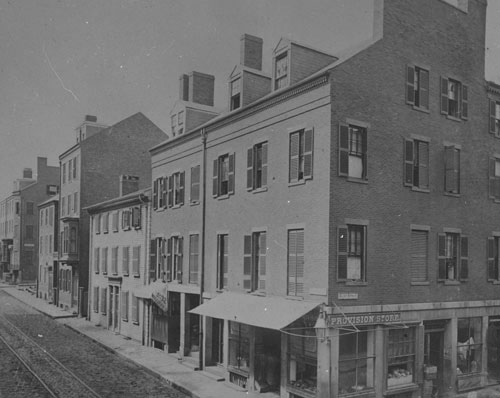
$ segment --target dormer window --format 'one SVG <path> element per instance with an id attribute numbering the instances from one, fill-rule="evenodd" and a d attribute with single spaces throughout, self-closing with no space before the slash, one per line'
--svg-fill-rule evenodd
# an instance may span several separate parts
<path id="1" fill-rule="evenodd" d="M 231 82 L 231 97 L 230 110 L 234 110 L 239 108 L 241 105 L 241 78 L 237 78 Z"/>
<path id="2" fill-rule="evenodd" d="M 184 117 L 184 111 L 180 111 L 178 114 L 178 125 L 183 125 Z"/>
<path id="3" fill-rule="evenodd" d="M 275 89 L 279 89 L 287 86 L 288 82 L 288 53 L 286 52 L 276 57 L 275 64 Z"/>
<path id="4" fill-rule="evenodd" d="M 171 115 L 171 127 L 172 135 L 175 136 L 175 132 L 176 124 L 177 115 L 173 115 L 172 117 Z"/>

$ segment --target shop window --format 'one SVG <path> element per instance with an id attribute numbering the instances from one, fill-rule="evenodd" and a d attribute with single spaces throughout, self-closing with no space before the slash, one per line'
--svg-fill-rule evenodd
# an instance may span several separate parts
<path id="1" fill-rule="evenodd" d="M 349 124 L 341 124 L 339 128 L 339 135 L 338 158 L 339 163 L 338 170 L 339 176 L 347 177 L 360 180 L 367 180 L 367 128 Z"/>
<path id="2" fill-rule="evenodd" d="M 255 232 L 250 235 L 244 235 L 244 242 L 243 277 L 243 288 L 250 291 L 262 290 L 263 292 L 266 288 L 266 255 L 267 251 L 266 240 L 266 232 Z"/>
<path id="3" fill-rule="evenodd" d="M 458 233 L 443 233 L 438 235 L 438 262 L 439 266 L 438 275 L 438 280 L 443 281 L 466 281 L 468 278 L 468 237 L 461 235 Z"/>
<path id="4" fill-rule="evenodd" d="M 387 381 L 387 387 L 389 388 L 412 383 L 414 382 L 415 360 L 415 347 L 416 343 L 415 336 L 415 328 L 407 328 L 403 329 L 390 329 L 388 335 L 388 349 L 387 354 L 388 358 Z"/>
<path id="5" fill-rule="evenodd" d="M 229 324 L 229 366 L 244 372 L 249 372 L 249 357 L 250 335 L 250 326 L 230 321 Z"/>
<path id="6" fill-rule="evenodd" d="M 313 131 L 312 127 L 307 129 L 304 129 L 291 133 L 289 139 L 289 182 L 291 183 L 302 182 L 309 179 L 312 179 L 313 175 Z"/>
<path id="7" fill-rule="evenodd" d="M 221 234 L 217 236 L 217 263 L 216 288 L 220 290 L 227 287 L 228 279 L 228 234 Z"/>
<path id="8" fill-rule="evenodd" d="M 255 145 L 247 150 L 247 190 L 251 191 L 254 190 L 263 188 L 267 186 L 267 159 L 268 143 L 264 142 Z"/>
<path id="9" fill-rule="evenodd" d="M 341 330 L 339 338 L 339 373 L 338 377 L 339 393 L 341 395 L 365 391 L 374 387 L 375 352 L 374 347 L 374 332 L 360 328 L 358 332 L 351 330 Z"/>
<path id="10" fill-rule="evenodd" d="M 479 317 L 475 318 L 458 318 L 457 349 L 457 375 L 476 373 L 481 372 L 482 332 L 482 319 Z"/>

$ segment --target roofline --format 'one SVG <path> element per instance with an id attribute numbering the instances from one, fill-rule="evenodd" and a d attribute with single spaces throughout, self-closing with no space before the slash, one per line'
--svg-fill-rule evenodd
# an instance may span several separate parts
<path id="1" fill-rule="evenodd" d="M 150 201 L 151 188 L 144 189 L 133 192 L 126 195 L 120 196 L 86 207 L 82 209 L 86 211 L 90 214 L 95 214 L 100 212 L 111 208 L 124 207 L 128 205 L 140 203 L 146 203 Z"/>
<path id="2" fill-rule="evenodd" d="M 81 146 L 80 143 L 76 143 L 76 144 L 69 148 L 65 151 L 59 155 L 59 160 L 61 161 L 62 158 L 69 154 L 73 151 Z"/>

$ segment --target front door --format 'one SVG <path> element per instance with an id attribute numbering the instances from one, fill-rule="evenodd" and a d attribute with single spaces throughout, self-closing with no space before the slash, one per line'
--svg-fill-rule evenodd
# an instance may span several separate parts
<path id="1" fill-rule="evenodd" d="M 223 331 L 224 321 L 221 319 L 212 318 L 212 361 L 214 365 L 221 364 L 223 363 Z"/>
<path id="2" fill-rule="evenodd" d="M 116 332 L 120 331 L 119 330 L 119 302 L 120 296 L 119 291 L 119 287 L 110 285 L 109 288 L 109 305 L 108 328 Z"/>
<path id="3" fill-rule="evenodd" d="M 433 397 L 439 397 L 441 391 L 443 391 L 444 350 L 444 330 L 427 330 L 426 328 L 424 336 L 424 366 L 430 366 L 438 368 L 435 376 L 430 376 L 433 383 Z"/>

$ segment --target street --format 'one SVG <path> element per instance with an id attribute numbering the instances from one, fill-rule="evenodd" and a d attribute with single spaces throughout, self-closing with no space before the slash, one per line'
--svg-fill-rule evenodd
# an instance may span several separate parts
<path id="1" fill-rule="evenodd" d="M 77 333 L 54 320 L 33 310 L 28 306 L 0 290 L 0 397 L 88 397 L 165 397 L 180 398 L 186 396 L 170 387 L 167 383 L 152 375 L 136 364 L 105 349 L 88 338 Z"/>

